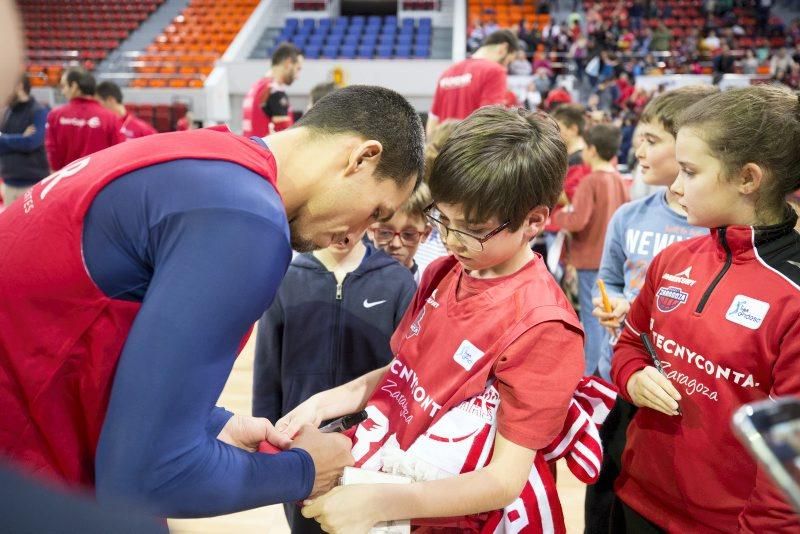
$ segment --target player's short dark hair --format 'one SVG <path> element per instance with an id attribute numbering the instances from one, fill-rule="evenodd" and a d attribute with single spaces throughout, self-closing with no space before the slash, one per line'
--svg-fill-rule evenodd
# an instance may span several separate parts
<path id="1" fill-rule="evenodd" d="M 290 59 L 293 63 L 297 61 L 298 57 L 302 55 L 301 51 L 294 44 L 287 42 L 283 42 L 276 47 L 273 52 L 271 58 L 271 64 L 275 66 L 283 63 L 286 59 Z"/>
<path id="2" fill-rule="evenodd" d="M 546 114 L 519 108 L 507 109 L 499 105 L 479 109 L 455 127 L 433 164 L 429 181 L 434 202 L 459 205 L 463 211 L 467 222 L 481 224 L 494 217 L 501 222 L 510 221 L 509 228 L 513 232 L 521 226 L 530 210 L 540 206 L 553 207 L 562 189 L 568 163 L 566 146 L 555 121 Z"/>
<path id="3" fill-rule="evenodd" d="M 424 133 L 421 121 L 415 110 L 405 98 L 393 90 L 376 86 L 354 85 L 334 91 L 319 101 L 296 123 L 296 127 L 306 127 L 314 133 L 329 135 L 354 133 L 368 140 L 375 140 L 381 143 L 383 150 L 376 171 L 379 178 L 393 180 L 403 187 L 412 175 L 416 184 L 421 180 L 424 166 Z"/>
<path id="4" fill-rule="evenodd" d="M 74 83 L 78 85 L 79 89 L 83 95 L 90 96 L 94 96 L 96 89 L 96 81 L 93 75 L 85 69 L 76 67 L 66 71 L 66 82 L 68 86 Z"/>
<path id="5" fill-rule="evenodd" d="M 576 126 L 578 131 L 578 135 L 583 137 L 585 128 L 586 117 L 585 116 L 585 108 L 579 104 L 563 104 L 556 107 L 551 113 L 554 119 L 568 127 Z"/>
<path id="6" fill-rule="evenodd" d="M 123 103 L 123 94 L 121 89 L 116 83 L 109 81 L 103 81 L 96 87 L 96 95 L 101 99 L 112 98 L 119 103 Z"/>
<path id="7" fill-rule="evenodd" d="M 481 46 L 488 46 L 506 43 L 508 46 L 508 53 L 516 52 L 521 49 L 518 37 L 512 32 L 509 30 L 505 29 L 496 31 L 486 37 Z"/>
<path id="8" fill-rule="evenodd" d="M 23 91 L 26 95 L 30 95 L 31 91 L 31 83 L 30 78 L 26 75 L 28 74 L 23 73 L 20 78 L 20 82 L 22 85 Z"/>
<path id="9" fill-rule="evenodd" d="M 595 148 L 599 157 L 605 161 L 610 161 L 618 152 L 621 141 L 621 132 L 619 128 L 610 124 L 599 124 L 592 127 L 587 131 L 584 139 L 587 145 Z"/>
<path id="10" fill-rule="evenodd" d="M 313 105 L 325 96 L 337 89 L 337 85 L 332 82 L 324 82 L 316 85 L 311 89 L 310 94 L 310 101 L 311 105 Z"/>

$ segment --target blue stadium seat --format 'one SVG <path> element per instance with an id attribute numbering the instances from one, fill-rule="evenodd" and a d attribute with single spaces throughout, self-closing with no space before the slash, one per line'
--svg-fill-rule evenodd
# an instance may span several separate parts
<path id="1" fill-rule="evenodd" d="M 316 46 L 307 46 L 304 50 L 304 55 L 306 59 L 318 59 L 320 55 L 320 48 L 322 47 Z"/>
<path id="2" fill-rule="evenodd" d="M 402 45 L 397 47 L 395 53 L 395 57 L 398 58 L 407 59 L 411 57 L 411 45 Z"/>
<path id="3" fill-rule="evenodd" d="M 382 24 L 382 19 L 381 17 L 376 15 L 372 15 L 367 18 L 367 25 L 370 26 L 376 25 L 379 26 Z"/>
<path id="4" fill-rule="evenodd" d="M 377 48 L 377 54 L 378 58 L 383 59 L 388 59 L 392 57 L 393 47 L 392 45 L 382 45 Z"/>
<path id="5" fill-rule="evenodd" d="M 297 27 L 299 24 L 299 20 L 296 18 L 290 17 L 285 20 L 285 27 L 289 28 L 292 27 Z"/>
<path id="6" fill-rule="evenodd" d="M 419 19 L 419 27 L 422 28 L 431 28 L 432 26 L 432 19 L 428 17 L 424 17 Z"/>
<path id="7" fill-rule="evenodd" d="M 317 25 L 315 19 L 311 18 L 304 18 L 302 21 L 302 27 L 308 27 L 313 28 Z"/>
<path id="8" fill-rule="evenodd" d="M 331 34 L 333 35 L 328 36 L 327 41 L 326 41 L 329 46 L 334 46 L 338 47 L 342 43 L 343 39 L 343 35 L 335 35 Z"/>
<path id="9" fill-rule="evenodd" d="M 330 28 L 332 25 L 332 20 L 329 18 L 319 19 L 319 27 Z"/>
<path id="10" fill-rule="evenodd" d="M 426 45 L 422 46 L 414 46 L 413 56 L 416 58 L 427 58 L 430 54 L 430 50 L 429 46 Z"/>
<path id="11" fill-rule="evenodd" d="M 416 45 L 423 45 L 423 44 L 427 45 L 431 42 L 431 38 L 430 34 L 417 34 L 414 39 L 415 46 Z"/>
<path id="12" fill-rule="evenodd" d="M 322 57 L 328 59 L 334 59 L 338 57 L 339 46 L 328 45 L 323 48 Z"/>
<path id="13" fill-rule="evenodd" d="M 394 26 L 384 26 L 380 32 L 384 35 L 395 35 L 398 31 L 398 29 L 396 25 L 392 25 Z"/>
<path id="14" fill-rule="evenodd" d="M 380 27 L 378 26 L 366 26 L 364 30 L 364 34 L 367 35 L 378 35 L 380 32 Z"/>
<path id="15" fill-rule="evenodd" d="M 374 46 L 370 45 L 361 45 L 358 49 L 358 58 L 367 58 L 371 59 L 374 55 Z"/>
<path id="16" fill-rule="evenodd" d="M 371 35 L 365 34 L 362 38 L 361 43 L 364 45 L 368 45 L 375 46 L 378 38 L 377 35 Z"/>
<path id="17" fill-rule="evenodd" d="M 395 41 L 395 36 L 393 35 L 385 35 L 385 34 L 380 36 L 379 41 L 381 45 L 393 45 Z"/>
<path id="18" fill-rule="evenodd" d="M 299 48 L 301 48 L 305 45 L 307 36 L 296 35 L 298 36 L 293 37 L 292 39 L 292 43 Z"/>
<path id="19" fill-rule="evenodd" d="M 384 22 L 385 25 L 397 25 L 397 17 L 393 15 L 390 15 L 385 17 Z"/>
<path id="20" fill-rule="evenodd" d="M 320 47 L 324 44 L 325 40 L 325 36 L 323 35 L 317 35 L 315 34 L 310 37 L 308 41 L 308 45 L 311 46 L 315 46 Z"/>
<path id="21" fill-rule="evenodd" d="M 318 27 L 314 32 L 312 35 L 324 36 L 323 37 L 328 35 L 330 28 L 328 27 Z"/>
<path id="22" fill-rule="evenodd" d="M 412 29 L 415 25 L 414 19 L 408 18 L 403 18 L 401 22 L 401 26 L 404 28 L 411 27 Z"/>
<path id="23" fill-rule="evenodd" d="M 365 17 L 360 15 L 359 15 L 351 17 L 350 23 L 352 27 L 354 25 L 359 25 L 363 26 L 365 23 Z"/>
<path id="24" fill-rule="evenodd" d="M 356 56 L 356 46 L 342 46 L 341 51 L 340 49 L 339 57 L 345 59 L 354 59 Z"/>
<path id="25" fill-rule="evenodd" d="M 349 46 L 355 46 L 359 44 L 360 38 L 359 36 L 353 35 L 349 35 L 344 38 L 344 45 Z"/>
<path id="26" fill-rule="evenodd" d="M 336 18 L 335 25 L 347 27 L 349 25 L 349 21 L 348 17 L 344 16 L 340 16 Z"/>
<path id="27" fill-rule="evenodd" d="M 413 38 L 412 35 L 402 34 L 397 37 L 397 44 L 400 45 L 411 46 Z"/>
<path id="28" fill-rule="evenodd" d="M 346 28 L 344 27 L 339 26 L 335 26 L 331 28 L 330 35 L 344 35 Z"/>

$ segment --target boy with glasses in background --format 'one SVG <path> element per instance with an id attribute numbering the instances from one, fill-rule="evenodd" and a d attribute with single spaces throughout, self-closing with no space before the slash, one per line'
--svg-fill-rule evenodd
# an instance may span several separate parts
<path id="1" fill-rule="evenodd" d="M 411 272 L 381 251 L 362 239 L 363 232 L 320 250 L 296 256 L 291 263 L 274 300 L 259 322 L 254 364 L 253 415 L 275 422 L 311 395 L 347 382 L 388 363 L 392 357 L 389 341 L 416 289 Z M 294 502 L 285 505 L 285 513 L 293 534 L 321 533 L 316 521 L 303 518 Z"/>
<path id="2" fill-rule="evenodd" d="M 429 187 L 423 182 L 407 201 L 394 215 L 389 221 L 372 225 L 368 231 L 368 235 L 377 248 L 381 249 L 410 270 L 418 284 L 425 267 L 432 261 L 442 255 L 423 258 L 419 262 L 416 257 L 421 243 L 426 242 L 431 236 L 432 228 L 427 219 L 425 211 L 432 203 Z"/>

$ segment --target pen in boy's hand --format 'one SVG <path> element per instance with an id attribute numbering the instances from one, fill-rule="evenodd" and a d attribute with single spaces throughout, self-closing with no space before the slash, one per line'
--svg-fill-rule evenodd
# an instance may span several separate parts
<path id="1" fill-rule="evenodd" d="M 599 288 L 603 304 L 604 310 L 607 313 L 611 313 L 613 310 L 611 303 L 606 290 L 605 284 L 603 280 L 597 277 L 597 284 Z"/>
<path id="2" fill-rule="evenodd" d="M 654 365 L 658 371 L 662 376 L 667 377 L 666 373 L 663 368 L 662 364 L 656 353 L 651 340 L 649 334 L 645 332 L 640 333 L 640 338 L 643 344 L 646 351 L 652 360 Z M 678 405 L 677 411 L 679 414 L 681 413 L 680 406 Z"/>

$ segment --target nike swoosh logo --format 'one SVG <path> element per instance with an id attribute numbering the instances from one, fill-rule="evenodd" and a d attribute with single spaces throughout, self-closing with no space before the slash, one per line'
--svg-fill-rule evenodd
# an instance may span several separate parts
<path id="1" fill-rule="evenodd" d="M 382 300 L 373 302 L 369 302 L 366 298 L 363 302 L 363 306 L 368 309 L 377 306 L 386 302 L 386 300 Z"/>
<path id="2" fill-rule="evenodd" d="M 800 263 L 791 260 L 787 260 L 787 262 L 795 266 L 796 267 L 800 268 Z"/>

